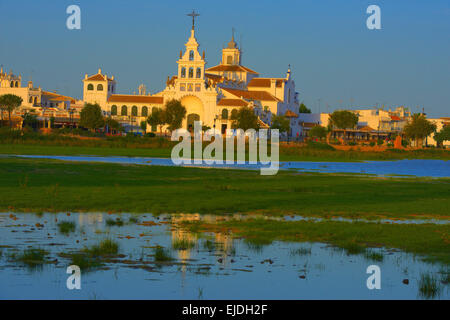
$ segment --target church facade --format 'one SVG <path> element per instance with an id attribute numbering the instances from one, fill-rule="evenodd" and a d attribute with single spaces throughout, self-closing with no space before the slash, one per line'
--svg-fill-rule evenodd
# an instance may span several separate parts
<path id="1" fill-rule="evenodd" d="M 193 24 L 189 37 L 177 61 L 177 73 L 167 79 L 165 89 L 160 92 L 150 95 L 143 86 L 139 86 L 139 94 L 116 94 L 117 83 L 113 76 L 108 76 L 99 69 L 97 73 L 90 76 L 86 75 L 83 81 L 83 101 L 91 103 L 98 103 L 106 114 L 116 119 L 125 126 L 139 127 L 140 121 L 145 121 L 154 109 L 164 107 L 165 103 L 173 99 L 180 100 L 187 110 L 182 126 L 188 130 L 192 128 L 194 121 L 202 121 L 203 125 L 219 130 L 224 133 L 231 128 L 231 114 L 236 110 L 244 106 L 249 106 L 253 107 L 260 120 L 261 127 L 269 127 L 272 115 L 285 115 L 291 119 L 291 135 L 295 136 L 299 126 L 296 119 L 298 110 L 298 94 L 295 89 L 295 84 L 289 68 L 284 77 L 276 78 L 268 78 L 260 77 L 258 72 L 242 65 L 242 53 L 233 37 L 226 47 L 222 51 L 222 55 L 219 65 L 207 68 L 204 50 L 201 54 L 195 34 L 195 28 Z M 151 129 L 156 132 L 156 127 Z"/>

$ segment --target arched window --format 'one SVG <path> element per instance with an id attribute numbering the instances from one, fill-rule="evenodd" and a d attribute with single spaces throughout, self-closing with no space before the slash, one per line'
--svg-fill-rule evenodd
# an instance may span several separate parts
<path id="1" fill-rule="evenodd" d="M 14 87 L 14 81 L 11 81 L 10 87 Z"/>
<path id="2" fill-rule="evenodd" d="M 132 116 L 137 116 L 138 111 L 137 106 L 132 106 L 131 113 Z"/>
<path id="3" fill-rule="evenodd" d="M 37 97 L 34 97 L 34 105 L 37 105 Z"/>
<path id="4" fill-rule="evenodd" d="M 103 85 L 102 84 L 98 84 L 97 87 L 97 91 L 103 91 Z"/>
<path id="5" fill-rule="evenodd" d="M 29 99 L 29 103 L 32 103 L 33 101 L 33 97 L 30 96 Z"/>
<path id="6" fill-rule="evenodd" d="M 92 91 L 93 89 L 94 91 L 94 87 L 93 84 L 88 84 L 87 89 L 88 90 Z"/>
<path id="7" fill-rule="evenodd" d="M 125 105 L 123 105 L 121 109 L 121 114 L 122 116 L 126 116 L 127 114 L 127 106 Z"/>
<path id="8" fill-rule="evenodd" d="M 118 106 L 115 105 L 111 106 L 111 115 L 117 115 L 117 107 Z"/>
<path id="9" fill-rule="evenodd" d="M 233 109 L 231 112 L 231 117 L 232 119 L 236 119 L 238 112 L 238 110 L 237 109 Z"/>
<path id="10" fill-rule="evenodd" d="M 201 78 L 201 68 L 197 68 L 196 71 L 196 78 Z"/>
<path id="11" fill-rule="evenodd" d="M 192 49 L 189 53 L 189 60 L 192 61 L 194 60 L 194 52 Z"/>
<path id="12" fill-rule="evenodd" d="M 186 76 L 186 69 L 187 68 L 183 67 L 181 69 L 181 78 L 185 78 Z"/>
<path id="13" fill-rule="evenodd" d="M 15 87 L 18 87 L 19 85 L 18 81 L 15 82 Z"/>
<path id="14" fill-rule="evenodd" d="M 222 112 L 222 119 L 228 119 L 228 110 L 227 109 L 223 109 Z"/>
<path id="15" fill-rule="evenodd" d="M 190 68 L 189 69 L 189 78 L 193 78 L 194 69 L 192 67 Z"/>
<path id="16" fill-rule="evenodd" d="M 227 109 L 223 109 L 222 112 L 222 119 L 228 119 L 228 110 Z"/>
<path id="17" fill-rule="evenodd" d="M 143 117 L 147 117 L 148 115 L 148 108 L 145 106 L 143 106 L 141 110 L 141 116 Z"/>

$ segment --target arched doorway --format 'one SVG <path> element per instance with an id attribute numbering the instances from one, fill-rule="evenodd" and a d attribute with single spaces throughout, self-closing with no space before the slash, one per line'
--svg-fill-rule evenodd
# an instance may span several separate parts
<path id="1" fill-rule="evenodd" d="M 194 121 L 200 121 L 200 116 L 198 114 L 192 113 L 187 116 L 187 129 L 189 132 L 193 132 L 194 128 Z"/>
<path id="2" fill-rule="evenodd" d="M 192 95 L 188 95 L 181 98 L 181 103 L 186 109 L 186 117 L 183 121 L 183 125 L 186 129 L 190 130 L 191 127 L 193 131 L 194 121 L 204 121 L 204 109 L 202 101 L 197 97 Z"/>

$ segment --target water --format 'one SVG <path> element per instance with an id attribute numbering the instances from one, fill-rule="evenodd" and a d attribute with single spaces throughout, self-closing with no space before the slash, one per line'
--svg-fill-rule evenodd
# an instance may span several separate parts
<path id="1" fill-rule="evenodd" d="M 450 162 L 443 160 L 398 160 L 394 161 L 375 161 L 353 162 L 317 162 L 301 161 L 279 162 L 280 169 L 291 169 L 304 172 L 309 171 L 333 173 L 351 173 L 381 175 L 413 176 L 422 177 L 433 177 L 437 178 L 444 177 L 450 177 Z M 171 159 L 165 158 L 125 157 L 119 157 L 109 156 L 105 157 L 99 156 L 60 156 L 38 155 L 22 155 L 18 157 L 55 159 L 69 161 L 77 161 L 100 162 L 127 164 L 174 166 Z M 204 164 L 200 165 L 191 164 L 186 166 L 245 169 L 250 169 L 259 170 L 261 165 L 242 164 L 224 165 L 208 165 Z"/>
<path id="2" fill-rule="evenodd" d="M 320 243 L 303 243 L 277 242 L 261 247 L 254 247 L 228 233 L 213 233 L 193 234 L 182 228 L 179 222 L 203 220 L 211 222 L 221 219 L 236 219 L 240 216 L 203 216 L 192 214 L 154 217 L 148 214 L 141 215 L 97 213 L 19 214 L 0 213 L 0 299 L 419 299 L 424 297 L 419 294 L 418 281 L 422 273 L 431 273 L 438 276 L 443 266 L 424 263 L 418 258 L 404 252 L 382 249 L 373 249 L 385 255 L 382 262 L 369 261 L 361 255 L 349 255 L 326 244 Z M 58 254 L 73 252 L 107 238 L 119 242 L 121 256 L 114 261 L 107 262 L 102 268 L 82 274 L 81 290 L 67 290 L 66 285 L 66 268 L 71 262 Z M 48 261 L 52 262 L 39 269 L 30 269 L 10 256 L 16 249 L 19 253 L 30 246 L 50 251 Z M 381 290 L 368 290 L 366 284 L 367 278 L 366 269 L 371 264 L 379 265 L 382 273 Z M 153 249 L 156 245 L 171 249 L 171 255 L 175 258 L 173 263 L 159 265 L 154 262 Z M 76 223 L 76 231 L 65 235 L 59 233 L 57 224 L 62 221 L 72 221 Z M 193 242 L 194 247 L 186 250 L 172 250 L 172 244 L 182 239 Z M 106 220 L 119 218 L 126 223 L 122 226 L 107 226 Z M 450 299 L 448 285 L 443 285 L 438 299 Z M 292 254 L 299 248 L 305 249 L 304 255 Z M 140 222 L 130 222 L 130 217 L 136 217 Z M 410 284 L 402 283 L 407 278 Z"/>

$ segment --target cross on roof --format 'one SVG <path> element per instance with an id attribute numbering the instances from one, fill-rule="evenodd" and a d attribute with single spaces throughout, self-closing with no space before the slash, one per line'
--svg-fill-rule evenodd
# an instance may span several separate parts
<path id="1" fill-rule="evenodd" d="M 193 12 L 186 15 L 192 17 L 192 29 L 194 29 L 195 23 L 195 18 L 199 16 L 201 14 L 196 13 L 195 10 L 191 11 Z"/>

